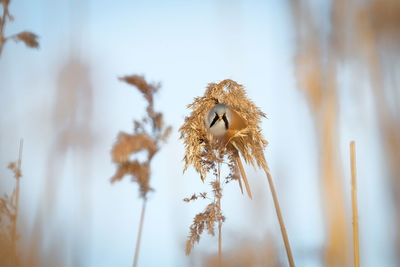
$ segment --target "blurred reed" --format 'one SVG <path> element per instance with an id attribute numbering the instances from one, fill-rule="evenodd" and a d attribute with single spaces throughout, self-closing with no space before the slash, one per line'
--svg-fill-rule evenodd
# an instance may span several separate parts
<path id="1" fill-rule="evenodd" d="M 54 255 L 60 253 L 59 259 L 67 255 L 61 252 L 67 250 L 66 237 L 61 237 L 49 229 L 61 227 L 56 222 L 57 203 L 60 197 L 62 178 L 70 152 L 80 165 L 76 167 L 79 173 L 75 180 L 79 204 L 76 209 L 79 214 L 76 219 L 80 226 L 76 231 L 79 238 L 72 238 L 74 252 L 68 257 L 76 263 L 81 261 L 90 237 L 91 195 L 90 184 L 91 180 L 90 169 L 91 155 L 95 142 L 95 135 L 92 129 L 93 87 L 91 81 L 89 64 L 77 55 L 76 51 L 78 48 L 71 48 L 71 53 L 66 61 L 62 64 L 58 74 L 55 98 L 52 109 L 51 123 L 53 134 L 52 144 L 48 153 L 45 180 L 39 204 L 34 220 L 31 242 L 31 249 L 28 262 L 40 262 L 44 266 L 55 260 Z M 43 250 L 44 246 L 49 246 L 53 251 Z M 59 236 L 60 240 L 56 240 L 53 236 Z M 76 177 L 67 177 L 70 181 Z"/>
<path id="2" fill-rule="evenodd" d="M 338 150 L 336 143 L 338 139 L 337 129 L 338 105 L 338 67 L 347 65 L 352 71 L 355 84 L 359 84 L 360 74 L 366 71 L 368 84 L 372 90 L 375 107 L 387 164 L 390 173 L 387 177 L 392 191 L 393 201 L 396 207 L 394 211 L 398 225 L 400 221 L 400 166 L 399 162 L 400 156 L 400 97 L 398 87 L 399 68 L 397 63 L 400 58 L 400 2 L 395 0 L 347 1 L 340 0 L 327 2 L 330 10 L 329 27 L 324 27 L 322 23 L 318 23 L 316 18 L 318 10 L 312 7 L 309 1 L 298 1 L 294 0 L 290 2 L 295 28 L 297 44 L 295 62 L 296 74 L 300 88 L 306 92 L 307 98 L 314 117 L 318 138 L 319 149 L 322 156 L 321 165 L 321 174 L 328 236 L 325 254 L 326 265 L 348 265 L 348 236 L 346 224 L 347 219 L 344 208 L 341 167 L 337 158 Z M 400 251 L 400 229 L 396 230 L 397 247 L 395 251 Z M 358 95 L 365 86 L 354 88 Z M 400 262 L 400 254 L 396 253 L 398 262 Z"/>
<path id="3" fill-rule="evenodd" d="M 38 48 L 39 44 L 37 40 L 38 38 L 39 37 L 35 34 L 31 32 L 25 31 L 15 34 L 13 34 L 9 36 L 5 36 L 5 27 L 7 23 L 7 21 L 12 22 L 14 21 L 14 17 L 9 13 L 9 5 L 11 0 L 0 0 L 0 4 L 2 7 L 2 14 L 0 17 L 0 56 L 1 56 L 3 49 L 4 45 L 7 41 L 12 40 L 16 42 L 22 41 L 27 46 L 31 48 Z"/>
<path id="4" fill-rule="evenodd" d="M 243 267 L 241 266 L 253 267 L 262 266 L 269 267 L 286 266 L 279 261 L 277 249 L 273 241 L 272 236 L 267 235 L 260 241 L 248 238 L 243 237 L 238 240 L 235 240 L 235 245 L 226 250 L 222 259 L 222 266 L 236 267 Z M 212 254 L 207 254 L 203 252 L 202 266 L 207 267 L 214 267 L 221 266 L 218 263 L 218 256 L 216 253 Z"/>
<path id="5" fill-rule="evenodd" d="M 19 266 L 19 254 L 17 253 L 18 229 L 17 230 L 18 223 L 19 203 L 20 181 L 22 176 L 21 165 L 22 161 L 23 139 L 20 140 L 19 153 L 18 159 L 16 162 L 12 162 L 7 166 L 14 174 L 16 181 L 15 189 L 10 197 L 6 194 L 0 198 L 0 266 Z"/>
<path id="6" fill-rule="evenodd" d="M 296 74 L 298 81 L 298 86 L 305 91 L 313 115 L 317 133 L 320 158 L 320 168 L 322 183 L 322 192 L 327 231 L 327 238 L 325 248 L 325 261 L 328 266 L 348 266 L 349 259 L 348 234 L 342 180 L 342 175 L 336 142 L 338 138 L 337 127 L 338 108 L 336 74 L 336 52 L 334 46 L 337 36 L 329 33 L 327 44 L 324 38 L 325 36 L 315 20 L 310 8 L 305 2 L 292 1 L 292 10 L 295 23 L 297 46 L 295 61 Z M 331 20 L 335 19 L 334 13 Z"/>
<path id="7" fill-rule="evenodd" d="M 162 86 L 158 84 L 147 83 L 143 76 L 135 75 L 121 77 L 120 80 L 125 82 L 133 86 L 141 92 L 147 102 L 146 115 L 140 120 L 134 120 L 134 130 L 132 134 L 120 132 L 114 145 L 111 152 L 112 160 L 117 166 L 116 172 L 111 179 L 112 183 L 119 181 L 126 175 L 131 176 L 133 182 L 137 182 L 139 186 L 140 196 L 143 200 L 143 203 L 134 257 L 133 266 L 137 266 L 146 205 L 148 198 L 148 193 L 153 190 L 150 186 L 151 171 L 150 167 L 152 159 L 159 150 L 162 143 L 165 143 L 171 131 L 171 126 L 166 126 L 163 117 L 163 113 L 154 111 L 154 96 Z M 131 157 L 143 152 L 147 152 L 147 157 L 143 163 L 138 159 Z"/>

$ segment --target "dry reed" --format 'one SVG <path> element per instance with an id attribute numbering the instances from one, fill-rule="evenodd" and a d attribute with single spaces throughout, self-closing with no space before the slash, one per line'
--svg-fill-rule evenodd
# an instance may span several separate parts
<path id="1" fill-rule="evenodd" d="M 396 0 L 373 0 L 368 2 L 355 3 L 354 14 L 352 14 L 356 21 L 351 24 L 356 28 L 349 28 L 355 33 L 353 43 L 355 44 L 352 51 L 360 62 L 367 70 L 373 95 L 373 99 L 377 115 L 377 120 L 380 130 L 380 135 L 384 150 L 385 164 L 389 171 L 387 176 L 391 191 L 392 200 L 396 208 L 393 209 L 393 214 L 396 218 L 397 225 L 400 225 L 400 189 L 400 121 L 399 117 L 400 111 L 400 101 L 399 88 L 398 79 L 394 78 L 399 76 L 399 70 L 398 66 L 400 51 L 400 34 L 398 29 L 400 28 L 400 2 Z M 394 249 L 398 265 L 400 261 L 400 230 L 398 227 L 395 234 L 396 238 L 396 245 Z"/>
<path id="2" fill-rule="evenodd" d="M 220 241 L 221 226 L 224 220 L 220 206 L 222 195 L 222 190 L 220 186 L 220 166 L 223 162 L 228 165 L 230 172 L 226 177 L 226 181 L 240 179 L 238 171 L 239 168 L 250 198 L 251 196 L 250 189 L 240 159 L 239 153 L 244 159 L 246 163 L 263 168 L 267 175 L 282 233 L 290 265 L 294 266 L 289 243 L 268 166 L 264 156 L 264 150 L 267 144 L 261 133 L 260 123 L 265 114 L 258 109 L 251 100 L 247 98 L 244 87 L 232 80 L 224 80 L 218 84 L 210 83 L 207 88 L 204 96 L 195 98 L 193 103 L 187 106 L 192 110 L 190 116 L 186 117 L 183 126 L 179 129 L 185 146 L 184 171 L 192 164 L 204 182 L 208 173 L 212 172 L 217 179 L 211 183 L 214 193 L 214 197 L 204 211 L 195 216 L 194 221 L 190 228 L 190 232 L 186 247 L 186 254 L 190 253 L 195 243 L 199 242 L 205 223 L 209 234 L 214 235 L 214 223 L 218 222 L 219 236 L 219 262 L 221 262 Z M 214 138 L 207 131 L 204 121 L 205 116 L 215 105 L 220 103 L 226 105 L 246 123 L 243 127 L 229 130 L 226 138 L 222 141 Z"/>
<path id="3" fill-rule="evenodd" d="M 331 19 L 333 24 L 332 31 L 325 34 L 314 17 L 310 7 L 306 2 L 292 1 L 291 5 L 296 33 L 297 49 L 294 61 L 297 79 L 299 88 L 305 92 L 314 120 L 320 157 L 320 170 L 324 214 L 326 219 L 326 225 L 327 239 L 324 247 L 325 265 L 347 266 L 349 261 L 348 234 L 343 187 L 341 180 L 342 176 L 337 147 L 338 100 L 337 93 L 336 69 L 339 52 L 342 47 L 342 43 L 337 33 L 341 30 L 341 18 L 340 11 L 342 11 L 341 1 L 335 1 L 332 7 Z"/>
<path id="4" fill-rule="evenodd" d="M 356 172 L 355 151 L 355 143 L 353 140 L 350 144 L 350 153 L 351 169 L 351 173 L 352 181 L 351 179 L 352 187 L 352 201 L 353 223 L 353 233 L 354 255 L 354 265 L 355 267 L 359 267 L 359 248 L 358 227 L 358 216 L 357 211 L 356 180 Z"/>
<path id="5" fill-rule="evenodd" d="M 22 158 L 23 141 L 21 138 L 19 149 L 19 154 L 17 162 L 11 162 L 7 167 L 14 173 L 14 177 L 16 180 L 16 186 L 10 198 L 6 193 L 0 200 L 0 252 L 0 266 L 18 266 L 17 243 L 18 238 L 17 227 L 19 207 L 19 202 L 20 180 L 22 176 L 21 168 Z"/>
<path id="6" fill-rule="evenodd" d="M 112 160 L 117 166 L 117 170 L 115 174 L 111 179 L 112 183 L 120 180 L 126 175 L 130 175 L 133 181 L 138 183 L 141 198 L 143 199 L 143 203 L 137 240 L 134 257 L 133 266 L 137 265 L 138 260 L 141 236 L 143 225 L 148 192 L 153 190 L 150 186 L 150 169 L 151 161 L 160 148 L 161 144 L 165 142 L 171 131 L 171 127 L 164 126 L 163 113 L 154 111 L 154 96 L 160 88 L 160 84 L 151 84 L 146 82 L 143 76 L 131 75 L 119 79 L 137 88 L 143 95 L 147 103 L 146 116 L 139 120 L 134 120 L 134 130 L 132 134 L 120 132 L 112 149 Z M 141 162 L 137 159 L 131 158 L 141 152 L 147 152 L 147 161 Z"/>
<path id="7" fill-rule="evenodd" d="M 325 208 L 327 212 L 328 236 L 326 251 L 326 261 L 343 265 L 347 264 L 347 246 L 344 242 L 349 239 L 343 229 L 346 220 L 344 215 L 342 188 L 338 186 L 337 182 L 329 181 L 330 172 L 336 172 L 340 167 L 331 148 L 337 139 L 336 127 L 337 119 L 337 70 L 341 67 L 349 67 L 352 73 L 353 81 L 358 84 L 360 80 L 360 74 L 367 73 L 367 86 L 355 86 L 354 90 L 358 93 L 363 89 L 371 88 L 379 127 L 389 174 L 388 176 L 394 204 L 399 206 L 400 200 L 400 164 L 398 164 L 400 156 L 400 126 L 399 122 L 400 106 L 400 96 L 398 92 L 398 59 L 400 52 L 400 2 L 396 0 L 354 1 L 331 1 L 326 5 L 331 9 L 330 27 L 322 27 L 323 23 L 316 22 L 316 10 L 306 3 L 299 1 L 291 2 L 297 37 L 298 47 L 295 60 L 296 72 L 300 87 L 305 90 L 313 113 L 320 138 L 319 145 L 323 158 L 335 159 L 331 164 L 323 164 L 322 168 L 328 170 L 321 175 L 324 182 Z M 400 251 L 400 231 L 396 230 L 397 247 L 395 251 Z M 396 207 L 393 212 L 400 223 L 400 211 Z M 400 253 L 395 253 L 398 263 L 400 260 Z M 359 102 L 363 98 L 358 96 L 355 102 Z M 334 206 L 329 204 L 335 199 Z"/>
<path id="8" fill-rule="evenodd" d="M 44 181 L 37 210 L 35 215 L 31 241 L 31 250 L 28 257 L 30 262 L 38 262 L 38 265 L 53 265 L 55 261 L 62 262 L 61 256 L 55 256 L 54 252 L 41 248 L 48 245 L 55 251 L 66 251 L 68 246 L 73 247 L 74 252 L 69 257 L 75 262 L 82 261 L 91 233 L 91 192 L 90 187 L 92 180 L 90 173 L 91 165 L 90 157 L 96 142 L 97 133 L 93 132 L 93 106 L 94 90 L 90 76 L 91 68 L 87 61 L 73 51 L 78 51 L 78 47 L 73 47 L 65 62 L 60 65 L 56 78 L 56 84 L 54 101 L 51 108 L 51 127 L 54 138 L 47 155 Z M 58 240 L 53 232 L 47 230 L 49 226 L 58 228 L 62 231 L 61 226 L 55 223 L 57 210 L 57 202 L 60 196 L 63 173 L 70 155 L 76 160 L 78 173 L 74 176 L 64 177 L 70 180 L 76 179 L 76 191 L 79 203 L 76 210 L 79 214 L 75 221 L 80 225 L 75 234 L 77 238 L 72 238 L 74 244 L 69 244 L 63 240 Z"/>
<path id="9" fill-rule="evenodd" d="M 0 56 L 1 56 L 4 45 L 8 40 L 13 40 L 16 42 L 22 41 L 26 45 L 31 48 L 38 48 L 39 44 L 37 40 L 38 38 L 39 37 L 35 34 L 27 31 L 25 31 L 15 34 L 8 36 L 4 36 L 5 28 L 5 27 L 7 20 L 13 22 L 14 18 L 9 12 L 9 8 L 10 0 L 1 0 L 0 3 L 2 6 L 2 10 L 3 10 L 2 14 L 0 18 Z"/>

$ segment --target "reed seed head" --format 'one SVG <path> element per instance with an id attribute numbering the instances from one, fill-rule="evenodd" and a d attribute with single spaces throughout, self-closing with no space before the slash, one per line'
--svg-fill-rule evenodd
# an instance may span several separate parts
<path id="1" fill-rule="evenodd" d="M 140 193 L 142 198 L 146 199 L 148 192 L 152 190 L 149 184 L 150 178 L 150 164 L 153 157 L 159 150 L 161 142 L 165 142 L 171 131 L 171 126 L 165 127 L 162 113 L 154 111 L 154 94 L 160 89 L 160 84 L 153 84 L 147 83 L 143 76 L 135 75 L 129 75 L 119 79 L 137 88 L 143 95 L 148 104 L 146 110 L 146 115 L 140 120 L 135 120 L 133 134 L 120 132 L 114 145 L 111 152 L 113 162 L 117 164 L 117 170 L 110 182 L 114 182 L 120 180 L 126 175 L 130 175 L 133 181 L 137 182 L 140 187 Z M 145 162 L 141 162 L 134 157 L 142 151 L 147 152 L 147 158 Z"/>
<path id="2" fill-rule="evenodd" d="M 225 220 L 221 210 L 222 189 L 220 175 L 220 163 L 227 163 L 230 172 L 225 178 L 226 184 L 231 180 L 238 180 L 241 187 L 237 161 L 240 153 L 247 163 L 261 167 L 267 168 L 263 152 L 267 144 L 261 133 L 261 129 L 259 125 L 261 118 L 265 116 L 246 95 L 243 86 L 229 79 L 218 83 L 209 83 L 204 96 L 195 98 L 193 103 L 187 106 L 192 111 L 180 129 L 181 137 L 186 148 L 184 159 L 185 163 L 184 172 L 192 163 L 202 180 L 206 179 L 208 173 L 212 172 L 216 179 L 210 183 L 213 197 L 208 197 L 206 193 L 194 194 L 190 197 L 183 200 L 187 202 L 195 201 L 200 197 L 211 201 L 203 211 L 195 216 L 190 231 L 186 245 L 186 254 L 190 253 L 195 243 L 199 242 L 201 235 L 205 228 L 210 235 L 214 235 L 214 229 L 216 222 L 220 231 L 222 224 Z M 219 123 L 216 120 L 223 120 L 224 125 L 220 122 L 217 130 L 206 130 Z M 235 119 L 240 122 L 235 124 Z"/>
<path id="3" fill-rule="evenodd" d="M 266 117 L 247 96 L 243 86 L 232 80 L 226 79 L 219 83 L 210 83 L 207 88 L 204 96 L 195 98 L 193 103 L 188 105 L 188 108 L 192 110 L 191 114 L 185 118 L 184 124 L 180 129 L 181 137 L 185 145 L 184 168 L 184 172 L 192 164 L 203 180 L 206 178 L 208 172 L 215 168 L 215 162 L 219 160 L 221 155 L 227 155 L 229 159 L 238 149 L 246 162 L 261 167 L 266 167 L 263 151 L 267 144 L 261 133 L 261 128 L 259 125 L 262 117 Z M 232 132 L 228 140 L 220 145 L 207 131 L 204 121 L 209 111 L 218 104 L 224 104 L 239 115 L 246 123 L 246 127 Z"/>

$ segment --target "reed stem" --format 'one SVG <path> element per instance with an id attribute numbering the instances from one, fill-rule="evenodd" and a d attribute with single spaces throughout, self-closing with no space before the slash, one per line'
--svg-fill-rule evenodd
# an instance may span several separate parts
<path id="1" fill-rule="evenodd" d="M 1 17 L 0 18 L 0 56 L 1 56 L 3 48 L 3 46 L 6 40 L 6 38 L 4 38 L 4 29 L 6 21 L 6 19 L 8 11 L 8 4 L 3 3 L 3 13 Z"/>
<path id="2" fill-rule="evenodd" d="M 353 233 L 354 255 L 354 265 L 355 267 L 359 267 L 359 248 L 358 227 L 358 220 L 357 207 L 356 186 L 356 173 L 355 152 L 355 142 L 353 141 L 350 143 L 351 163 L 352 186 L 352 200 L 353 222 Z"/>
<path id="3" fill-rule="evenodd" d="M 221 218 L 219 218 L 218 223 L 218 266 L 221 267 L 222 267 L 222 223 Z M 217 180 L 220 188 L 220 179 L 221 163 L 218 163 L 218 173 Z M 222 198 L 218 197 L 217 202 L 217 208 L 220 214 L 221 214 L 221 199 Z"/>
<path id="4" fill-rule="evenodd" d="M 273 199 L 276 212 L 279 222 L 283 239 L 286 250 L 289 263 L 290 267 L 295 267 L 294 263 L 288 238 L 285 226 L 283 220 L 278 200 L 276 192 L 273 183 L 271 175 L 269 169 L 267 165 L 265 165 L 264 168 L 265 173 L 266 173 L 271 192 Z"/>
<path id="5" fill-rule="evenodd" d="M 19 151 L 19 155 L 18 159 L 17 166 L 16 165 L 17 170 L 15 174 L 16 181 L 15 198 L 15 214 L 13 220 L 11 236 L 12 240 L 12 244 L 13 262 L 14 266 L 17 266 L 16 244 L 17 238 L 17 224 L 19 205 L 19 193 L 20 187 L 21 167 L 22 155 L 23 143 L 23 139 L 20 140 Z"/>
<path id="6" fill-rule="evenodd" d="M 221 221 L 219 221 L 218 228 L 219 232 L 219 236 L 218 251 L 218 266 L 221 267 L 222 267 L 222 225 Z"/>
<path id="7" fill-rule="evenodd" d="M 139 228 L 138 235 L 137 239 L 135 252 L 134 259 L 133 267 L 136 267 L 137 265 L 139 253 L 141 237 L 142 232 L 143 228 L 143 226 L 145 211 L 146 207 L 147 199 L 144 199 L 143 202 L 141 215 Z"/>

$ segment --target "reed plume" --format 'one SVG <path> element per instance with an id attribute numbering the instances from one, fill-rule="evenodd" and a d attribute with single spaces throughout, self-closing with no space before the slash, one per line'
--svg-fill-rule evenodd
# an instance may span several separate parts
<path id="1" fill-rule="evenodd" d="M 135 75 L 125 76 L 119 79 L 137 88 L 143 95 L 147 102 L 146 115 L 140 120 L 134 120 L 134 129 L 132 134 L 120 132 L 114 145 L 111 152 L 112 160 L 117 166 L 116 172 L 111 179 L 112 183 L 120 180 L 127 175 L 131 176 L 133 182 L 137 182 L 139 186 L 140 196 L 143 200 L 142 210 L 133 266 L 137 265 L 142 231 L 148 192 L 153 190 L 150 186 L 150 169 L 151 161 L 160 148 L 161 144 L 166 142 L 166 140 L 171 131 L 171 126 L 164 126 L 163 113 L 154 111 L 154 96 L 160 88 L 160 84 L 153 84 L 147 83 L 143 76 Z M 141 162 L 137 159 L 131 158 L 141 152 L 147 152 L 147 158 L 145 162 Z"/>
<path id="2" fill-rule="evenodd" d="M 246 163 L 263 168 L 266 173 L 273 197 L 276 210 L 280 224 L 290 264 L 293 265 L 289 244 L 276 195 L 267 163 L 264 156 L 264 150 L 267 144 L 261 133 L 260 122 L 264 115 L 247 96 L 243 86 L 231 80 L 227 79 L 219 83 L 209 83 L 204 96 L 195 98 L 193 103 L 187 106 L 192 111 L 180 129 L 182 139 L 185 145 L 184 172 L 192 164 L 204 182 L 208 173 L 212 172 L 216 179 L 211 183 L 214 196 L 205 211 L 196 215 L 192 224 L 185 252 L 189 254 L 195 243 L 199 241 L 205 225 L 209 234 L 214 235 L 214 224 L 218 221 L 219 231 L 219 261 L 221 262 L 220 228 L 225 219 L 220 208 L 220 203 L 222 196 L 222 191 L 220 183 L 220 167 L 222 163 L 228 164 L 230 173 L 226 176 L 225 181 L 238 180 L 243 179 L 250 198 L 251 196 L 250 190 L 240 158 L 241 155 Z M 227 138 L 220 140 L 214 138 L 207 131 L 204 120 L 205 116 L 215 105 L 220 103 L 226 105 L 244 122 L 240 127 L 228 130 Z M 193 195 L 195 201 L 197 195 Z"/>

